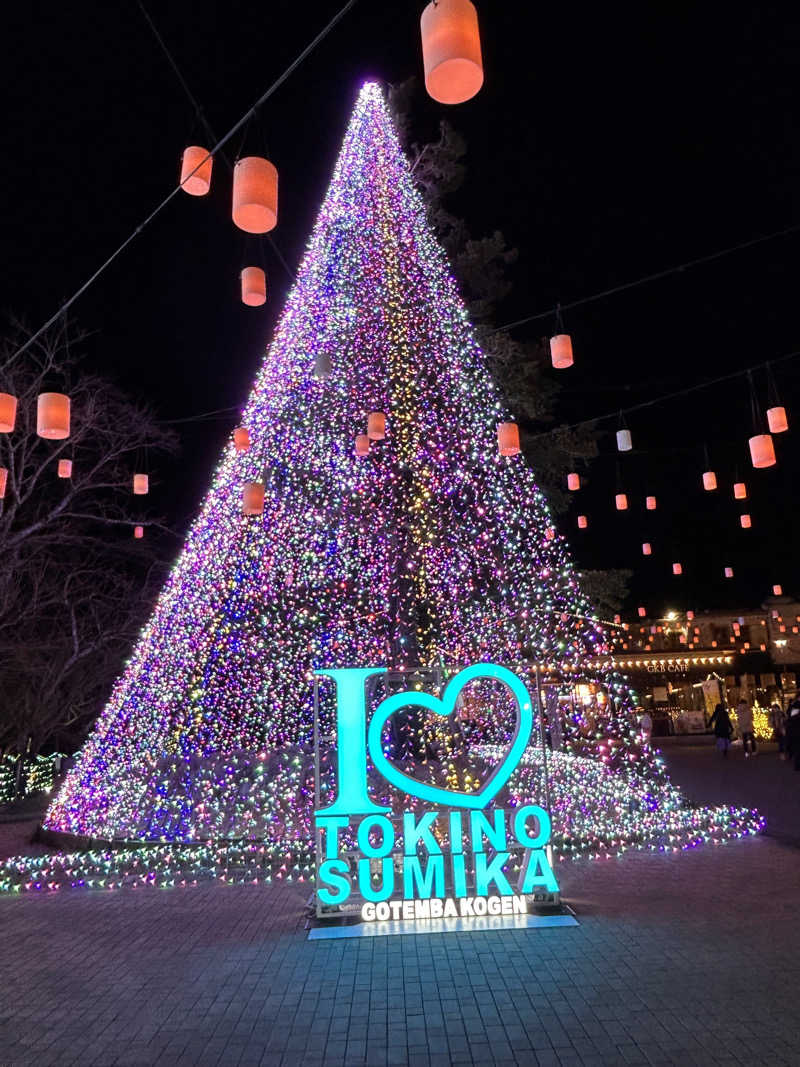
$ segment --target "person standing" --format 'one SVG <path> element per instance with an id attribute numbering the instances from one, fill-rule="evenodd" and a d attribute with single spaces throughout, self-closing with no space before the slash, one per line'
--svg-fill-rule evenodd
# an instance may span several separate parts
<path id="1" fill-rule="evenodd" d="M 716 749 L 721 752 L 723 757 L 727 758 L 730 745 L 731 736 L 733 731 L 731 721 L 726 709 L 722 703 L 717 703 L 709 723 L 710 728 L 712 728 L 716 737 Z"/>
<path id="2" fill-rule="evenodd" d="M 800 699 L 796 699 L 790 706 L 789 710 L 785 736 L 786 740 L 786 749 L 789 756 L 794 758 L 795 770 L 800 772 Z"/>
<path id="3" fill-rule="evenodd" d="M 648 711 L 645 710 L 641 716 L 639 722 L 643 744 L 649 744 L 652 735 L 653 723 L 652 718 Z"/>
<path id="4" fill-rule="evenodd" d="M 786 744 L 785 739 L 787 716 L 777 698 L 771 705 L 768 715 L 769 724 L 773 731 L 774 738 L 778 744 L 779 755 L 784 758 Z"/>
<path id="5" fill-rule="evenodd" d="M 737 706 L 737 720 L 739 732 L 742 740 L 745 758 L 749 758 L 750 754 L 757 755 L 757 749 L 754 735 L 753 712 L 749 702 L 742 696 Z"/>

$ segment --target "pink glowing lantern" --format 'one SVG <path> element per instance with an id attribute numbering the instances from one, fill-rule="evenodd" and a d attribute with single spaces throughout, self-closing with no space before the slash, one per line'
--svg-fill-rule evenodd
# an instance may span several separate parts
<path id="1" fill-rule="evenodd" d="M 753 468 L 760 469 L 767 468 L 776 464 L 776 458 L 773 440 L 770 434 L 762 434 L 753 436 L 749 440 L 749 446 Z"/>
<path id="2" fill-rule="evenodd" d="M 454 105 L 466 102 L 477 94 L 484 80 L 477 11 L 471 0 L 434 0 L 423 9 L 420 22 L 425 86 L 430 96 L 439 103 Z"/>
<path id="3" fill-rule="evenodd" d="M 515 422 L 502 422 L 497 424 L 497 429 L 498 447 L 500 455 L 505 456 L 513 456 L 519 454 L 520 450 L 519 428 Z"/>
<path id="4" fill-rule="evenodd" d="M 11 433 L 14 429 L 16 420 L 17 408 L 17 397 L 13 395 L 5 393 L 0 393 L 0 433 Z"/>
<path id="5" fill-rule="evenodd" d="M 571 336 L 567 334 L 558 334 L 551 337 L 550 342 L 551 358 L 552 364 L 555 369 L 566 369 L 573 365 L 574 362 Z"/>
<path id="6" fill-rule="evenodd" d="M 184 151 L 182 158 L 180 180 L 180 184 L 183 190 L 190 195 L 197 196 L 202 196 L 207 194 L 209 190 L 213 163 L 213 158 L 204 147 L 197 146 L 189 146 Z"/>
<path id="7" fill-rule="evenodd" d="M 768 427 L 771 434 L 781 433 L 788 430 L 788 420 L 784 406 L 775 406 L 767 410 L 767 415 Z"/>
<path id="8" fill-rule="evenodd" d="M 39 395 L 37 401 L 37 435 L 45 439 L 54 440 L 66 439 L 70 432 L 70 398 L 63 394 L 47 392 Z"/>

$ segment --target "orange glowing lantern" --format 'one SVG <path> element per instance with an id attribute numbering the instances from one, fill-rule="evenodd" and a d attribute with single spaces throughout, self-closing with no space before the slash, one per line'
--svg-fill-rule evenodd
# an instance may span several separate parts
<path id="1" fill-rule="evenodd" d="M 439 103 L 451 105 L 463 103 L 475 96 L 483 84 L 483 70 L 477 12 L 472 0 L 434 0 L 423 9 L 420 21 L 425 82 L 426 89 L 431 97 Z"/>
<path id="2" fill-rule="evenodd" d="M 369 445 L 370 447 L 369 437 L 365 434 L 358 434 L 355 439 L 355 454 L 360 457 L 366 457 L 369 453 Z"/>
<path id="3" fill-rule="evenodd" d="M 655 496 L 646 496 L 646 510 L 656 510 L 657 505 L 657 501 Z"/>
<path id="4" fill-rule="evenodd" d="M 140 525 L 136 525 L 134 528 L 134 535 L 135 539 L 142 539 L 144 535 L 144 528 Z"/>
<path id="5" fill-rule="evenodd" d="M 746 513 L 740 516 L 740 523 L 742 528 L 747 529 L 751 528 L 752 523 L 751 520 L 751 516 Z"/>
<path id="6" fill-rule="evenodd" d="M 638 614 L 640 618 L 642 618 L 646 617 L 646 611 L 645 607 L 641 606 L 639 607 L 638 608 Z"/>
<path id="7" fill-rule="evenodd" d="M 616 510 L 620 511 L 627 510 L 628 504 L 627 495 L 624 493 L 618 493 L 615 497 L 615 502 Z"/>
<path id="8" fill-rule="evenodd" d="M 733 578 L 734 575 L 733 568 L 729 566 L 724 568 L 724 578 Z"/>
<path id="9" fill-rule="evenodd" d="M 703 481 L 703 486 L 706 491 L 712 491 L 717 489 L 717 479 L 714 471 L 707 471 L 703 473 L 702 479 Z"/>
<path id="10" fill-rule="evenodd" d="M 577 522 L 578 528 L 582 529 L 586 529 L 588 526 L 588 521 L 587 516 L 583 515 L 578 515 Z"/>
<path id="11" fill-rule="evenodd" d="M 774 584 L 772 588 L 773 595 L 778 596 L 782 596 L 782 586 L 779 584 Z"/>
<path id="12" fill-rule="evenodd" d="M 234 444 L 237 452 L 245 452 L 249 450 L 251 442 L 248 428 L 244 427 L 238 427 L 234 430 L 233 437 Z"/>
<path id="13" fill-rule="evenodd" d="M 368 415 L 367 424 L 367 435 L 370 440 L 381 440 L 385 438 L 386 432 L 386 417 L 384 413 L 378 412 L 372 412 Z"/>
<path id="14" fill-rule="evenodd" d="M 580 476 L 576 473 L 569 473 L 567 479 L 567 486 L 569 491 L 576 491 L 580 489 Z"/>
<path id="15" fill-rule="evenodd" d="M 674 575 L 682 575 L 682 567 L 681 563 L 677 562 L 672 564 L 672 571 Z"/>
<path id="16" fill-rule="evenodd" d="M 648 556 L 652 554 L 652 548 L 650 543 L 646 542 L 642 544 L 642 554 Z"/>
<path id="17" fill-rule="evenodd" d="M 571 338 L 569 334 L 558 334 L 550 338 L 551 361 L 554 369 L 565 369 L 573 365 L 574 362 Z"/>
<path id="18" fill-rule="evenodd" d="M 37 400 L 37 434 L 44 439 L 59 440 L 67 438 L 70 432 L 70 400 L 66 395 L 48 392 L 40 394 Z"/>
<path id="19" fill-rule="evenodd" d="M 621 429 L 616 432 L 617 449 L 621 452 L 632 450 L 632 440 L 630 431 L 627 429 Z"/>
<path id="20" fill-rule="evenodd" d="M 519 432 L 517 424 L 513 422 L 502 422 L 497 424 L 498 447 L 501 456 L 512 456 L 520 453 Z"/>
<path id="21" fill-rule="evenodd" d="M 0 393 L 0 433 L 9 433 L 14 430 L 17 410 L 17 398 L 10 394 L 4 393 Z"/>
<path id="22" fill-rule="evenodd" d="M 249 516 L 263 514 L 264 506 L 265 489 L 263 483 L 255 482 L 245 483 L 243 492 L 242 505 L 243 514 Z"/>
<path id="23" fill-rule="evenodd" d="M 686 618 L 690 621 L 694 619 L 695 615 L 693 611 L 691 610 L 687 610 L 686 614 Z"/>
<path id="24" fill-rule="evenodd" d="M 745 483 L 738 482 L 734 484 L 734 499 L 747 499 L 747 491 Z"/>
<path id="25" fill-rule="evenodd" d="M 133 477 L 133 491 L 134 495 L 147 495 L 149 491 L 149 477 L 147 474 L 137 473 Z"/>
<path id="26" fill-rule="evenodd" d="M 766 468 L 776 464 L 776 459 L 773 441 L 770 434 L 762 434 L 753 436 L 749 440 L 749 445 L 753 467 L 757 469 Z"/>
<path id="27" fill-rule="evenodd" d="M 59 478 L 64 479 L 70 478 L 72 473 L 72 460 L 68 459 L 59 459 L 58 464 L 57 473 Z"/>
<path id="28" fill-rule="evenodd" d="M 209 190 L 213 163 L 213 158 L 206 149 L 198 146 L 189 146 L 184 150 L 181 167 L 180 184 L 185 192 L 194 196 L 202 196 L 207 194 Z"/>
<path id="29" fill-rule="evenodd" d="M 278 174 L 274 165 L 265 158 L 252 156 L 242 158 L 235 163 L 233 179 L 233 204 L 232 215 L 234 223 L 241 229 L 250 233 L 265 233 L 271 231 L 277 223 L 278 197 Z"/>
<path id="30" fill-rule="evenodd" d="M 265 272 L 262 268 L 255 266 L 244 267 L 240 274 L 241 286 L 241 298 L 243 303 L 248 306 L 260 306 L 265 304 L 267 298 L 266 287 L 266 277 Z"/>
<path id="31" fill-rule="evenodd" d="M 0 499 L 4 499 L 6 491 L 8 475 L 8 471 L 6 468 L 0 467 Z"/>
<path id="32" fill-rule="evenodd" d="M 784 432 L 788 430 L 788 421 L 784 406 L 775 406 L 767 410 L 767 420 L 770 433 L 773 434 Z"/>

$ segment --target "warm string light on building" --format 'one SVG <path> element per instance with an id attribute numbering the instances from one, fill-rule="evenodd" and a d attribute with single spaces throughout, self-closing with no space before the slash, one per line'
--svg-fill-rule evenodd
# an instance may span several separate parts
<path id="1" fill-rule="evenodd" d="M 685 809 L 652 748 L 641 742 L 624 678 L 607 665 L 609 636 L 584 599 L 563 538 L 555 532 L 548 506 L 524 458 L 498 455 L 497 424 L 511 417 L 486 367 L 450 270 L 431 229 L 377 85 L 363 87 L 303 262 L 241 420 L 250 447 L 229 442 L 186 543 L 102 715 L 45 819 L 46 828 L 93 838 L 180 842 L 238 838 L 261 843 L 242 847 L 245 868 L 265 871 L 287 855 L 311 855 L 313 675 L 318 668 L 386 663 L 396 670 L 478 662 L 553 664 L 563 698 L 573 691 L 576 671 L 594 695 L 590 705 L 574 704 L 564 750 L 553 763 L 554 837 L 568 854 L 611 854 L 630 846 L 679 847 L 751 833 L 761 826 L 753 813 Z M 127 859 L 108 852 L 95 862 L 107 882 L 188 879 L 225 868 L 225 848 L 159 849 Z M 541 768 L 533 757 L 507 789 L 510 804 L 541 793 Z M 386 414 L 386 435 L 357 457 L 353 446 L 372 411 Z M 473 716 L 473 740 L 502 742 L 489 700 L 483 716 Z M 263 513 L 243 515 L 241 497 L 248 482 L 264 485 Z M 61 856 L 38 879 L 70 882 L 71 859 Z M 475 764 L 446 764 L 460 782 L 478 780 L 482 749 Z"/>

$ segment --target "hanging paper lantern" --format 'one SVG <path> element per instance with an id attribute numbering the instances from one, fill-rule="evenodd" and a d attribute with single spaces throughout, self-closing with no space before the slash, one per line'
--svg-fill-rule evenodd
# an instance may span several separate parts
<path id="1" fill-rule="evenodd" d="M 672 564 L 672 571 L 674 575 L 682 575 L 682 567 L 681 563 L 677 562 Z"/>
<path id="2" fill-rule="evenodd" d="M 645 607 L 641 606 L 639 607 L 638 608 L 638 613 L 639 617 L 643 618 L 646 617 L 646 611 Z"/>
<path id="3" fill-rule="evenodd" d="M 322 380 L 327 379 L 331 373 L 331 360 L 330 355 L 326 352 L 320 352 L 316 354 L 313 374 L 315 378 Z"/>
<path id="4" fill-rule="evenodd" d="M 724 578 L 733 578 L 734 574 L 732 567 L 728 566 L 724 568 Z"/>
<path id="5" fill-rule="evenodd" d="M 265 490 L 263 483 L 257 482 L 251 482 L 245 484 L 243 492 L 242 505 L 243 514 L 248 516 L 263 514 Z"/>
<path id="6" fill-rule="evenodd" d="M 655 496 L 646 496 L 646 510 L 656 510 L 657 505 L 657 501 Z"/>
<path id="7" fill-rule="evenodd" d="M 142 539 L 144 535 L 144 528 L 140 525 L 136 525 L 134 528 L 134 535 L 135 539 Z"/>
<path id="8" fill-rule="evenodd" d="M 370 443 L 369 438 L 366 434 L 358 434 L 355 439 L 355 453 L 357 456 L 364 457 L 368 455 Z"/>
<path id="9" fill-rule="evenodd" d="M 17 398 L 10 394 L 4 393 L 0 393 L 0 433 L 9 433 L 13 431 L 15 426 L 17 407 Z"/>
<path id="10" fill-rule="evenodd" d="M 717 489 L 717 481 L 715 471 L 705 471 L 702 476 L 703 482 L 703 486 L 706 491 L 712 491 Z"/>
<path id="11" fill-rule="evenodd" d="M 497 424 L 497 431 L 498 447 L 500 455 L 505 456 L 512 456 L 520 453 L 519 430 L 516 422 L 502 422 Z"/>
<path id="12" fill-rule="evenodd" d="M 746 513 L 740 516 L 740 523 L 742 528 L 747 529 L 751 527 L 751 516 Z"/>
<path id="13" fill-rule="evenodd" d="M 788 421 L 784 406 L 775 406 L 767 410 L 767 415 L 768 427 L 771 434 L 781 433 L 788 430 Z"/>
<path id="14" fill-rule="evenodd" d="M 545 531 L 545 536 L 546 540 L 551 541 L 555 538 L 555 531 L 553 527 L 548 527 Z"/>
<path id="15" fill-rule="evenodd" d="M 475 96 L 483 84 L 483 72 L 477 11 L 471 0 L 434 0 L 423 9 L 420 23 L 426 92 L 437 102 L 450 105 L 463 103 Z"/>
<path id="16" fill-rule="evenodd" d="M 278 174 L 274 165 L 264 158 L 252 156 L 240 159 L 235 163 L 233 179 L 233 204 L 232 215 L 234 223 L 241 229 L 250 233 L 265 233 L 271 231 L 277 223 L 278 197 Z"/>
<path id="17" fill-rule="evenodd" d="M 37 434 L 44 439 L 59 440 L 67 438 L 70 432 L 70 400 L 66 395 L 48 392 L 40 394 L 37 400 Z"/>
<path id="18" fill-rule="evenodd" d="M 384 413 L 378 412 L 372 412 L 368 415 L 367 424 L 367 435 L 370 440 L 382 440 L 385 438 L 386 424 L 386 417 Z"/>
<path id="19" fill-rule="evenodd" d="M 623 452 L 632 450 L 632 440 L 630 431 L 627 429 L 621 429 L 616 432 L 617 450 Z"/>
<path id="20" fill-rule="evenodd" d="M 250 440 L 249 429 L 245 427 L 238 427 L 234 430 L 233 437 L 234 444 L 237 452 L 245 452 L 249 450 L 250 446 Z"/>
<path id="21" fill-rule="evenodd" d="M 738 482 L 734 484 L 734 499 L 747 499 L 747 491 L 745 483 Z"/>
<path id="22" fill-rule="evenodd" d="M 652 554 L 652 548 L 650 543 L 646 542 L 642 544 L 642 554 L 648 556 Z"/>
<path id="23" fill-rule="evenodd" d="M 577 522 L 578 528 L 582 529 L 586 529 L 588 526 L 588 521 L 587 516 L 583 515 L 578 515 Z"/>
<path id="24" fill-rule="evenodd" d="M 569 473 L 567 479 L 568 490 L 572 491 L 576 491 L 580 489 L 580 476 L 576 473 Z"/>
<path id="25" fill-rule="evenodd" d="M 773 595 L 778 596 L 782 596 L 782 586 L 779 584 L 774 584 L 772 588 Z"/>
<path id="26" fill-rule="evenodd" d="M 213 158 L 206 149 L 198 146 L 189 146 L 184 150 L 181 166 L 180 184 L 185 192 L 194 196 L 202 196 L 207 194 L 209 190 L 213 163 Z"/>
<path id="27" fill-rule="evenodd" d="M 265 272 L 262 268 L 255 266 L 250 266 L 242 269 L 240 276 L 241 284 L 241 298 L 243 303 L 248 306 L 262 306 L 266 301 L 267 296 L 266 289 L 266 277 Z"/>
<path id="28" fill-rule="evenodd" d="M 551 359 L 554 369 L 566 369 L 574 364 L 571 337 L 567 334 L 558 334 L 550 338 Z"/>
<path id="29" fill-rule="evenodd" d="M 134 495 L 147 495 L 149 491 L 149 477 L 147 474 L 135 473 L 133 477 L 133 491 Z"/>
<path id="30" fill-rule="evenodd" d="M 776 459 L 773 441 L 770 434 L 762 434 L 753 436 L 749 440 L 749 445 L 753 467 L 757 469 L 766 468 L 776 464 Z"/>
<path id="31" fill-rule="evenodd" d="M 694 619 L 695 615 L 695 613 L 691 610 L 687 610 L 686 614 L 686 618 L 690 621 Z"/>
<path id="32" fill-rule="evenodd" d="M 0 467 L 0 499 L 5 498 L 7 484 L 8 472 L 7 468 Z"/>
<path id="33" fill-rule="evenodd" d="M 615 497 L 615 502 L 616 510 L 620 511 L 627 510 L 628 506 L 627 494 L 623 493 L 618 493 Z"/>
<path id="34" fill-rule="evenodd" d="M 57 473 L 59 478 L 66 479 L 70 478 L 72 473 L 72 460 L 68 459 L 59 459 L 58 464 Z"/>

